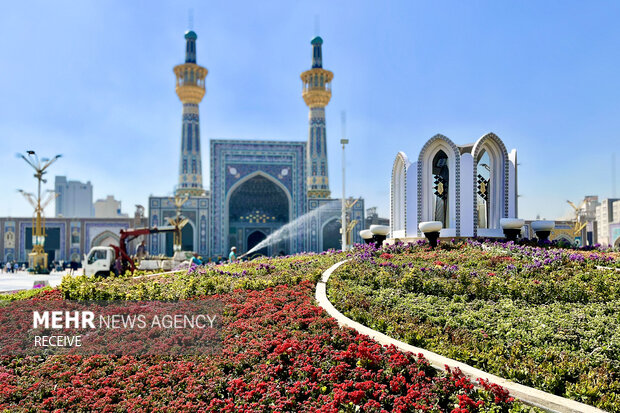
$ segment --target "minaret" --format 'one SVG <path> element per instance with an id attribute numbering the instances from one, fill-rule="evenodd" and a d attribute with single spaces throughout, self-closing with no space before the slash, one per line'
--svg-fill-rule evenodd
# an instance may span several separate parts
<path id="1" fill-rule="evenodd" d="M 183 105 L 181 150 L 179 168 L 179 177 L 176 195 L 202 196 L 205 192 L 202 185 L 202 171 L 200 145 L 199 110 L 198 106 L 205 94 L 205 79 L 208 73 L 207 69 L 196 64 L 196 32 L 189 31 L 185 33 L 186 45 L 185 63 L 174 67 L 174 72 L 176 76 L 176 92 Z"/>
<path id="2" fill-rule="evenodd" d="M 307 144 L 307 184 L 308 198 L 330 198 L 328 175 L 325 116 L 325 109 L 331 98 L 331 82 L 333 78 L 333 73 L 322 68 L 322 46 L 323 40 L 317 36 L 311 42 L 313 47 L 312 68 L 302 73 L 303 90 L 302 95 L 306 104 L 310 108 L 309 117 L 309 136 Z"/>

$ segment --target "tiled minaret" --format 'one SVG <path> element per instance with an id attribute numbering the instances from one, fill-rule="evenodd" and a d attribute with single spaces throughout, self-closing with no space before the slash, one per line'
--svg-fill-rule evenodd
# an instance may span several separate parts
<path id="1" fill-rule="evenodd" d="M 333 78 L 333 73 L 322 68 L 322 46 L 323 40 L 317 36 L 311 42 L 313 49 L 312 68 L 302 73 L 303 89 L 302 95 L 306 104 L 310 108 L 309 117 L 309 135 L 307 145 L 307 190 L 308 198 L 329 198 L 330 194 L 328 178 L 328 171 L 326 139 L 325 109 L 331 98 L 331 82 Z"/>
<path id="2" fill-rule="evenodd" d="M 179 168 L 179 177 L 176 195 L 202 196 L 205 192 L 202 183 L 202 172 L 200 144 L 199 110 L 198 106 L 205 94 L 205 79 L 208 73 L 207 69 L 196 64 L 196 32 L 189 31 L 185 34 L 186 46 L 185 63 L 174 67 L 174 72 L 176 76 L 176 92 L 183 105 L 181 150 Z"/>

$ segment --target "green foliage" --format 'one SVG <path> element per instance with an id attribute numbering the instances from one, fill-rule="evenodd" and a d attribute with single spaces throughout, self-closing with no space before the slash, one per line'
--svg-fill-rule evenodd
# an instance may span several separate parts
<path id="1" fill-rule="evenodd" d="M 199 266 L 190 271 L 135 279 L 127 277 L 116 277 L 102 278 L 81 276 L 64 278 L 60 288 L 65 299 L 82 300 L 173 300 L 190 298 L 197 296 L 227 293 L 238 289 L 253 290 L 261 290 L 279 285 L 296 285 L 305 280 L 316 282 L 326 268 L 341 259 L 343 255 L 302 255 L 284 259 L 256 260 L 217 266 Z"/>
<path id="2" fill-rule="evenodd" d="M 610 255 L 569 250 L 545 249 L 495 244 L 461 243 L 432 251 L 420 246 L 394 248 L 389 251 L 364 252 L 337 270 L 328 283 L 328 295 L 332 303 L 348 317 L 393 337 L 469 364 L 494 374 L 552 393 L 587 403 L 612 412 L 620 411 L 620 272 L 598 267 L 617 267 L 617 261 Z"/>
<path id="3" fill-rule="evenodd" d="M 24 300 L 33 298 L 43 294 L 46 291 L 50 291 L 53 289 L 50 287 L 43 287 L 45 288 L 40 288 L 28 290 L 20 291 L 13 293 L 4 294 L 0 294 L 0 301 L 7 301 Z"/>

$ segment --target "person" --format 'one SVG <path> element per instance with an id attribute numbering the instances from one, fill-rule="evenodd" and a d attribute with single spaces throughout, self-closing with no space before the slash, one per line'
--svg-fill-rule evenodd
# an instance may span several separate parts
<path id="1" fill-rule="evenodd" d="M 200 258 L 197 253 L 194 253 L 192 257 L 191 262 L 194 265 L 202 265 L 202 261 Z"/>
<path id="2" fill-rule="evenodd" d="M 120 256 L 116 258 L 114 266 L 114 272 L 116 276 L 117 276 L 121 275 L 122 271 L 122 261 L 120 257 Z"/>
<path id="3" fill-rule="evenodd" d="M 16 273 L 18 272 L 19 268 L 19 264 L 16 262 L 15 261 L 13 268 L 13 272 Z"/>
<path id="4" fill-rule="evenodd" d="M 136 256 L 138 260 L 142 260 L 146 255 L 146 245 L 144 239 L 138 246 L 136 250 Z"/>
<path id="5" fill-rule="evenodd" d="M 78 262 L 72 260 L 70 264 L 70 275 L 72 275 L 77 271 L 78 267 Z"/>
<path id="6" fill-rule="evenodd" d="M 233 262 L 237 260 L 236 249 L 236 248 L 234 245 L 232 248 L 231 246 L 231 251 L 229 255 L 229 262 Z"/>

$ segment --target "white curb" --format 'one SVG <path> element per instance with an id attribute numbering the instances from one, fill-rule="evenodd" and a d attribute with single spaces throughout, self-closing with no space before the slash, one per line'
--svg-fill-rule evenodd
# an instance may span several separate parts
<path id="1" fill-rule="evenodd" d="M 444 371 L 446 365 L 452 368 L 459 368 L 475 385 L 480 378 L 499 385 L 509 391 L 510 395 L 526 404 L 540 408 L 550 412 L 572 413 L 577 412 L 604 413 L 603 410 L 572 400 L 534 389 L 488 373 L 463 363 L 448 358 L 427 350 L 404 343 L 367 327 L 346 317 L 335 308 L 328 299 L 326 293 L 326 284 L 333 271 L 346 262 L 346 260 L 335 264 L 323 273 L 322 278 L 317 284 L 315 297 L 319 305 L 331 316 L 337 320 L 340 326 L 346 326 L 354 329 L 360 333 L 368 336 L 383 345 L 393 345 L 401 350 L 423 355 L 434 368 Z"/>

